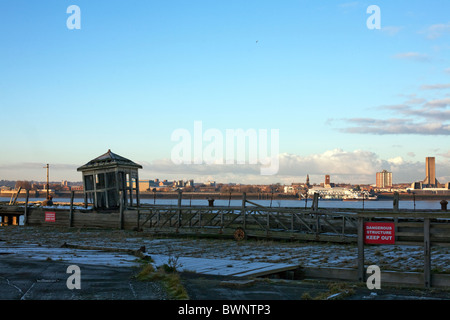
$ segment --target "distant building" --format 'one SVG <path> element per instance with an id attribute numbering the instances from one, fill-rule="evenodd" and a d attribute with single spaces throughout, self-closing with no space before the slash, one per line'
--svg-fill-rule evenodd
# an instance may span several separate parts
<path id="1" fill-rule="evenodd" d="M 284 193 L 289 194 L 294 194 L 298 191 L 297 190 L 294 186 L 290 185 L 292 186 L 284 186 Z"/>
<path id="2" fill-rule="evenodd" d="M 147 191 L 149 188 L 150 190 L 151 180 L 139 180 L 138 185 L 139 183 L 139 190 L 142 191 Z"/>
<path id="3" fill-rule="evenodd" d="M 439 186 L 439 183 L 436 178 L 436 174 L 435 157 L 426 157 L 426 177 L 423 181 L 422 183 L 423 187 L 430 188 L 435 188 Z"/>
<path id="4" fill-rule="evenodd" d="M 436 172 L 435 157 L 426 157 L 426 162 L 425 171 L 426 177 L 423 181 L 413 182 L 410 189 L 416 190 L 425 189 L 431 191 L 431 189 L 439 189 L 440 185 L 439 181 L 436 178 Z"/>
<path id="5" fill-rule="evenodd" d="M 331 183 L 330 175 L 325 175 L 325 179 L 324 186 L 326 188 L 330 188 L 334 187 L 334 183 Z"/>
<path id="6" fill-rule="evenodd" d="M 376 187 L 379 188 L 389 188 L 393 186 L 392 179 L 392 172 L 388 172 L 387 170 L 382 170 L 381 172 L 377 172 L 376 175 Z"/>
<path id="7" fill-rule="evenodd" d="M 70 187 L 71 191 L 83 191 L 84 189 L 82 185 L 78 185 L 80 186 L 72 186 Z"/>

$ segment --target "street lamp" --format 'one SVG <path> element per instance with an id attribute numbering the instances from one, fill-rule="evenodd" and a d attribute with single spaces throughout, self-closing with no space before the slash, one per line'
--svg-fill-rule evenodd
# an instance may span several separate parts
<path id="1" fill-rule="evenodd" d="M 48 201 L 49 197 L 49 164 L 47 164 L 46 167 L 43 167 L 47 169 L 47 182 L 46 186 L 47 196 L 46 198 Z"/>

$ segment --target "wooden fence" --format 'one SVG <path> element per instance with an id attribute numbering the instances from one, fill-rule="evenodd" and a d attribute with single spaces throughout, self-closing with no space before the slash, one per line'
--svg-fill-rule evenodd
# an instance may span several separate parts
<path id="1" fill-rule="evenodd" d="M 425 287 L 431 287 L 433 278 L 431 270 L 431 246 L 441 246 L 450 247 L 450 214 L 444 211 L 423 211 L 399 210 L 395 207 L 391 210 L 319 209 L 317 199 L 313 200 L 313 205 L 310 209 L 298 208 L 268 208 L 246 200 L 244 194 L 242 205 L 235 207 L 191 206 L 181 206 L 180 197 L 177 205 L 168 206 L 152 205 L 126 208 L 122 205 L 120 210 L 106 212 L 83 209 L 75 209 L 72 199 L 69 209 L 21 206 L 0 206 L 0 216 L 5 217 L 18 217 L 23 214 L 25 225 L 56 226 L 82 228 L 116 228 L 128 230 L 135 230 L 158 234 L 194 235 L 224 237 L 233 237 L 237 240 L 242 240 L 248 237 L 310 241 L 319 241 L 358 244 L 358 259 L 357 280 L 366 281 L 364 249 L 367 245 L 364 240 L 364 222 L 386 222 L 395 224 L 395 245 L 405 245 L 424 246 L 424 266 L 423 281 Z M 46 218 L 50 214 L 51 219 Z"/>

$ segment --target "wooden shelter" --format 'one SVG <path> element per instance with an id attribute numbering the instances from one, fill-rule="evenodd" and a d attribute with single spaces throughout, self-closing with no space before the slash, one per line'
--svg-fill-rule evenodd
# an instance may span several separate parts
<path id="1" fill-rule="evenodd" d="M 101 209 L 111 209 L 120 207 L 120 197 L 123 195 L 124 205 L 129 206 L 133 206 L 134 202 L 139 207 L 139 186 L 138 169 L 142 169 L 141 165 L 137 164 L 132 161 L 114 153 L 108 150 L 108 152 L 90 161 L 76 170 L 82 172 L 83 180 L 85 203 L 90 202 L 94 204 L 94 208 Z"/>

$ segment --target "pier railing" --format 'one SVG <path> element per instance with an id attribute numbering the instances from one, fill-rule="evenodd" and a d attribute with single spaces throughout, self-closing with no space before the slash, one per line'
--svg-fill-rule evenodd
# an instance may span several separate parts
<path id="1" fill-rule="evenodd" d="M 76 209 L 72 198 L 69 208 L 51 208 L 28 206 L 28 201 L 24 205 L 0 205 L 0 215 L 4 224 L 6 218 L 15 224 L 23 214 L 25 225 L 51 226 L 113 228 L 141 231 L 156 234 L 197 235 L 219 237 L 233 237 L 237 240 L 242 240 L 248 237 L 309 241 L 319 241 L 356 244 L 358 249 L 358 267 L 355 271 L 355 278 L 360 281 L 365 281 L 365 267 L 364 248 L 371 245 L 365 242 L 365 223 L 389 223 L 394 226 L 395 241 L 391 244 L 423 246 L 424 266 L 423 274 L 419 274 L 419 282 L 416 274 L 410 284 L 416 285 L 421 283 L 427 287 L 434 285 L 445 286 L 450 282 L 450 278 L 432 272 L 431 256 L 432 248 L 439 246 L 450 247 L 450 214 L 445 211 L 431 210 L 426 211 L 398 210 L 398 204 L 392 209 L 365 210 L 357 209 L 320 208 L 315 200 L 311 208 L 275 207 L 265 207 L 247 200 L 244 195 L 241 206 L 182 206 L 180 201 L 175 205 L 142 205 L 138 207 L 127 207 L 122 204 L 119 210 L 108 211 Z"/>
<path id="2" fill-rule="evenodd" d="M 313 211 L 297 208 L 270 208 L 257 206 L 251 207 L 215 207 L 193 206 L 188 207 L 168 206 L 150 206 L 135 209 L 137 213 L 137 229 L 155 233 L 173 232 L 189 234 L 232 235 L 238 240 L 248 237 L 258 237 L 282 239 L 348 242 L 356 242 L 357 219 L 354 213 L 336 213 L 324 211 Z"/>

